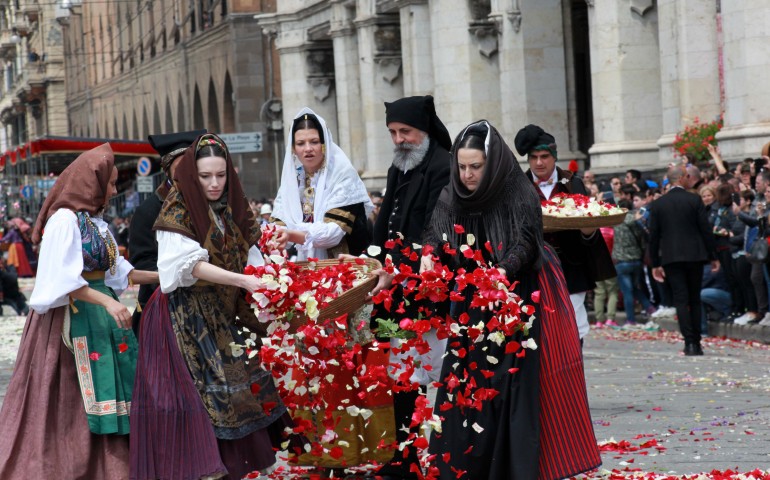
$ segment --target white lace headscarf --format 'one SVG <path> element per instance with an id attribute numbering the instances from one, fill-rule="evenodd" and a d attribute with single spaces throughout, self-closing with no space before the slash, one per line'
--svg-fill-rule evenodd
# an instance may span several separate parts
<path id="1" fill-rule="evenodd" d="M 368 217 L 372 211 L 374 206 L 370 199 L 366 188 L 352 164 L 340 147 L 333 142 L 331 134 L 324 119 L 306 106 L 296 114 L 292 123 L 305 114 L 313 114 L 321 125 L 325 149 L 324 166 L 320 172 L 315 194 L 313 216 L 314 222 L 323 223 L 326 212 L 332 209 L 363 203 Z M 301 166 L 300 160 L 294 160 L 292 127 L 289 129 L 280 186 L 275 201 L 272 216 L 283 221 L 291 229 L 296 229 L 303 221 L 303 213 L 300 195 L 300 187 L 297 177 L 297 168 Z"/>

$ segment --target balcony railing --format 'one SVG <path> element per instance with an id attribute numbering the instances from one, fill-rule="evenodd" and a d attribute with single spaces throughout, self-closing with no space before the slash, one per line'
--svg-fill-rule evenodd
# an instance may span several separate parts
<path id="1" fill-rule="evenodd" d="M 4 30 L 0 36 L 0 56 L 10 61 L 11 53 L 15 57 L 16 48 L 19 43 L 12 40 L 12 32 L 8 30 Z"/>

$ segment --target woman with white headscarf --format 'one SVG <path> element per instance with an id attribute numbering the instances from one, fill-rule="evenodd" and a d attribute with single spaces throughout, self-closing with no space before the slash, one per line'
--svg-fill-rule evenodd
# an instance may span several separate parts
<path id="1" fill-rule="evenodd" d="M 296 244 L 299 259 L 316 258 L 320 259 L 333 258 L 342 253 L 356 255 L 362 253 L 370 244 L 371 239 L 367 227 L 367 218 L 374 208 L 366 188 L 345 153 L 334 142 L 324 120 L 308 108 L 304 108 L 295 116 L 288 140 L 280 185 L 272 215 L 275 222 L 288 228 L 290 241 Z"/>
<path id="2" fill-rule="evenodd" d="M 295 116 L 288 140 L 280 187 L 274 205 L 272 220 L 287 227 L 289 241 L 295 242 L 299 260 L 336 258 L 340 254 L 360 255 L 370 245 L 371 237 L 367 227 L 367 218 L 373 210 L 366 188 L 345 153 L 335 144 L 323 119 L 308 108 L 304 108 Z M 291 459 L 294 463 L 322 467 L 334 472 L 333 477 L 343 477 L 342 469 L 358 465 L 385 462 L 392 456 L 392 451 L 379 445 L 392 445 L 395 441 L 392 398 L 387 384 L 370 391 L 357 381 L 356 375 L 386 368 L 389 358 L 388 349 L 381 349 L 364 336 L 356 337 L 355 327 L 350 327 L 346 334 L 347 340 L 343 346 L 331 347 L 323 351 L 325 378 L 334 378 L 334 384 L 323 380 L 311 394 L 300 394 L 299 390 L 312 391 L 313 380 L 306 377 L 302 369 L 292 369 L 292 384 L 297 386 L 294 391 L 307 400 L 292 413 L 295 420 L 304 425 L 313 425 L 305 432 L 312 445 L 310 452 Z M 349 326 L 369 323 L 370 307 L 361 309 L 346 320 Z M 326 329 L 337 329 L 338 322 L 330 322 Z"/>

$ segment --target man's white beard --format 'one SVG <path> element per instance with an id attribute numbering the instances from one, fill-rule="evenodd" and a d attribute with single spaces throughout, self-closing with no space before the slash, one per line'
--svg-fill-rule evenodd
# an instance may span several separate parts
<path id="1" fill-rule="evenodd" d="M 393 165 L 405 173 L 419 165 L 422 161 L 429 148 L 430 142 L 428 135 L 424 135 L 422 142 L 418 145 L 411 144 L 405 142 L 396 146 L 394 149 L 394 154 Z"/>

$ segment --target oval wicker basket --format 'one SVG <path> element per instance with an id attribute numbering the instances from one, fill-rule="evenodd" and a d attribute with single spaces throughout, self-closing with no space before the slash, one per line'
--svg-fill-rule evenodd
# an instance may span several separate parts
<path id="1" fill-rule="evenodd" d="M 622 213 L 611 215 L 587 217 L 589 216 L 569 217 L 557 217 L 543 214 L 543 226 L 544 232 L 552 232 L 564 230 L 574 230 L 584 228 L 592 228 L 607 227 L 617 225 L 623 222 L 627 213 L 627 209 L 623 209 Z"/>
<path id="2" fill-rule="evenodd" d="M 349 314 L 354 312 L 364 305 L 368 299 L 368 293 L 377 285 L 378 277 L 371 274 L 372 271 L 381 268 L 381 264 L 378 260 L 371 258 L 364 258 L 364 263 L 360 264 L 353 260 L 328 259 L 315 262 L 317 267 L 322 267 L 344 263 L 349 263 L 357 270 L 364 272 L 368 272 L 369 278 L 358 285 L 348 290 L 329 302 L 327 306 L 320 310 L 318 320 L 325 320 L 338 317 L 344 314 Z M 289 322 L 290 327 L 289 332 L 292 333 L 309 320 L 303 315 L 294 315 Z M 308 261 L 297 262 L 297 265 L 305 266 L 310 265 Z"/>

